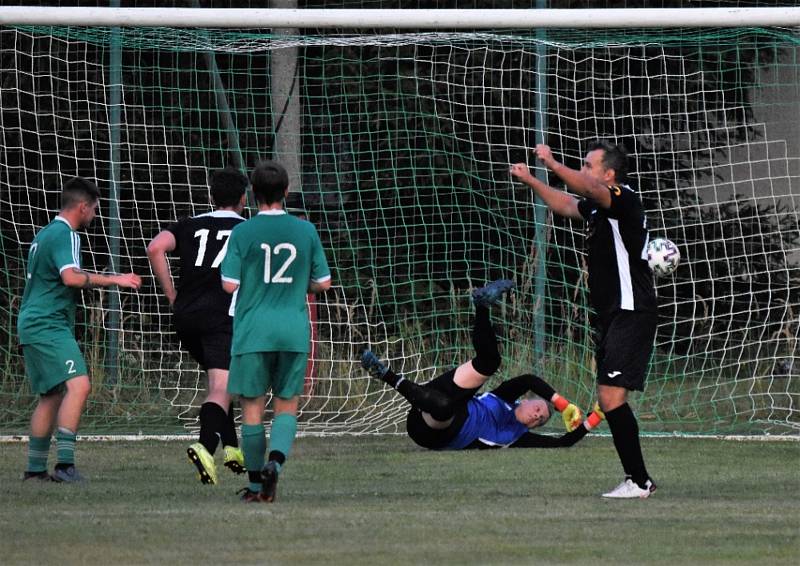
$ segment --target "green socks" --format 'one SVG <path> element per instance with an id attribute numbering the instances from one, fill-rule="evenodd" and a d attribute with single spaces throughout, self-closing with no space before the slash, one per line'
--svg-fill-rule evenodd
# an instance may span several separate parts
<path id="1" fill-rule="evenodd" d="M 244 456 L 245 466 L 250 477 L 249 490 L 254 491 L 260 491 L 261 487 L 260 478 L 260 473 L 265 464 L 266 442 L 265 429 L 263 424 L 254 425 L 242 424 L 241 431 L 241 444 Z M 269 446 L 271 456 L 275 452 L 280 452 L 283 458 L 275 461 L 278 472 L 290 452 L 297 432 L 297 417 L 288 413 L 281 413 L 273 418 Z"/>
<path id="2" fill-rule="evenodd" d="M 296 416 L 289 413 L 280 413 L 273 419 L 270 437 L 270 444 L 269 448 L 270 452 L 277 451 L 281 452 L 285 457 L 289 456 L 296 435 L 297 427 L 297 420 Z"/>
<path id="3" fill-rule="evenodd" d="M 259 474 L 264 465 L 265 454 L 266 450 L 266 442 L 265 429 L 263 424 L 252 425 L 246 424 L 242 424 L 241 429 L 241 442 L 244 458 L 245 468 L 250 472 L 255 472 Z M 251 481 L 249 487 L 250 491 L 260 491 L 262 484 Z"/>
<path id="4" fill-rule="evenodd" d="M 44 437 L 35 437 L 31 436 L 29 439 L 28 454 L 28 463 L 27 472 L 43 472 L 47 471 L 47 463 L 49 450 L 51 442 L 50 436 Z"/>
<path id="5" fill-rule="evenodd" d="M 57 446 L 57 463 L 65 465 L 74 465 L 75 457 L 75 447 L 77 434 L 65 428 L 59 427 L 55 435 Z"/>

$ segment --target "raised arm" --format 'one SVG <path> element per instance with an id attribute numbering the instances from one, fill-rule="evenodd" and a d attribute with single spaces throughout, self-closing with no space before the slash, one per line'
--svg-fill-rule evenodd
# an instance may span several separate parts
<path id="1" fill-rule="evenodd" d="M 561 216 L 578 219 L 582 218 L 577 206 L 578 200 L 574 197 L 565 192 L 556 189 L 544 183 L 532 175 L 528 166 L 524 163 L 516 163 L 511 166 L 510 171 L 511 175 L 515 177 L 521 182 L 531 187 L 534 191 L 553 212 Z"/>
<path id="2" fill-rule="evenodd" d="M 537 158 L 566 184 L 568 188 L 583 197 L 593 200 L 601 207 L 608 209 L 611 205 L 611 198 L 608 187 L 598 179 L 593 177 L 581 170 L 573 170 L 555 159 L 549 146 L 540 143 L 535 150 Z"/>

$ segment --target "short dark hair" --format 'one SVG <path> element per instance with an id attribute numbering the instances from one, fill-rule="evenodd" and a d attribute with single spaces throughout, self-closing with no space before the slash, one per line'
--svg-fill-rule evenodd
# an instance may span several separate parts
<path id="1" fill-rule="evenodd" d="M 63 185 L 61 197 L 61 209 L 64 210 L 70 209 L 83 202 L 90 204 L 99 200 L 100 196 L 100 191 L 95 183 L 82 177 L 73 177 Z"/>
<path id="2" fill-rule="evenodd" d="M 277 162 L 269 160 L 263 160 L 258 163 L 251 173 L 251 181 L 256 201 L 260 204 L 272 204 L 281 201 L 289 184 L 288 174 L 285 168 Z"/>
<path id="3" fill-rule="evenodd" d="M 613 169 L 615 172 L 615 178 L 617 182 L 623 183 L 627 181 L 628 173 L 628 154 L 626 148 L 620 144 L 614 144 L 607 140 L 601 139 L 588 144 L 587 153 L 601 148 L 604 152 L 602 161 L 606 169 Z"/>
<path id="4" fill-rule="evenodd" d="M 215 206 L 220 207 L 233 207 L 239 203 L 249 184 L 248 177 L 238 170 L 232 167 L 227 167 L 220 170 L 216 170 L 211 173 L 209 182 L 211 195 L 214 201 Z"/>

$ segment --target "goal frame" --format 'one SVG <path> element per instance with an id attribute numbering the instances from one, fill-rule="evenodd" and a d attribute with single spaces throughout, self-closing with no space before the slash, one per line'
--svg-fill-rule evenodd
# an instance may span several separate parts
<path id="1" fill-rule="evenodd" d="M 17 6 L 0 8 L 0 26 L 26 25 L 134 27 L 229 28 L 251 29 L 274 28 L 419 29 L 455 29 L 646 28 L 753 27 L 800 27 L 800 7 L 733 8 L 636 8 L 596 9 L 383 9 L 286 9 L 276 8 L 254 9 L 194 8 L 128 8 L 34 7 Z"/>
<path id="2" fill-rule="evenodd" d="M 671 28 L 741 28 L 765 27 L 796 28 L 800 34 L 800 7 L 761 8 L 587 9 L 576 10 L 558 9 L 475 10 L 469 9 L 424 10 L 414 9 L 404 10 L 296 9 L 128 8 L 37 7 L 16 6 L 0 8 L 0 26 L 153 27 L 188 28 L 275 29 L 283 30 L 300 29 L 385 30 L 401 29 L 426 30 L 505 30 Z M 773 437 L 778 440 L 800 440 L 800 435 Z M 175 435 L 146 435 L 155 438 L 167 438 Z M 718 438 L 748 438 L 724 434 Z M 0 437 L 0 442 L 19 437 Z"/>

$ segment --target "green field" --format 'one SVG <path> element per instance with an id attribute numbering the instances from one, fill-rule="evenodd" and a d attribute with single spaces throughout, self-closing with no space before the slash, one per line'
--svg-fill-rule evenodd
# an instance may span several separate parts
<path id="1" fill-rule="evenodd" d="M 275 504 L 240 504 L 234 492 L 246 483 L 223 469 L 219 486 L 199 486 L 185 457 L 185 442 L 80 442 L 77 461 L 91 481 L 87 486 L 21 483 L 27 445 L 0 443 L 0 524 L 0 564 L 408 564 L 797 564 L 800 553 L 800 443 L 644 438 L 645 457 L 660 490 L 648 500 L 605 501 L 598 494 L 619 482 L 620 473 L 610 437 L 593 437 L 570 449 L 443 453 L 420 451 L 405 437 L 300 438 L 279 484 L 278 499 Z"/>

